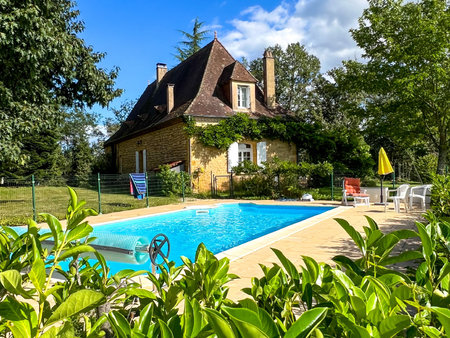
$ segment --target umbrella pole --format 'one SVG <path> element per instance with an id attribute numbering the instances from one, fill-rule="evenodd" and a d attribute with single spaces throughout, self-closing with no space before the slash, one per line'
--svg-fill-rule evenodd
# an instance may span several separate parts
<path id="1" fill-rule="evenodd" d="M 381 184 L 380 199 L 380 203 L 383 203 L 383 178 L 380 174 Z"/>

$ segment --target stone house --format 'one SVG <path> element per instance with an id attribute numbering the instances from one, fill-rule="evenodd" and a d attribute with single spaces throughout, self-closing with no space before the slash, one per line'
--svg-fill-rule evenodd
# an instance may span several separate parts
<path id="1" fill-rule="evenodd" d="M 177 164 L 179 168 L 195 175 L 193 183 L 195 191 L 210 192 L 212 182 L 211 177 L 228 175 L 233 167 L 241 161 L 248 160 L 258 164 L 276 156 L 282 160 L 298 161 L 295 145 L 277 140 L 245 140 L 232 144 L 227 151 L 205 146 L 193 137 L 189 137 L 184 129 L 186 117 L 192 117 L 199 125 L 214 124 L 239 112 L 248 114 L 250 118 L 271 117 L 283 114 L 281 107 L 275 103 L 275 83 L 274 60 L 270 51 L 264 52 L 264 90 L 260 89 L 255 78 L 248 72 L 242 64 L 235 60 L 216 38 L 196 53 L 169 71 L 165 64 L 158 63 L 156 67 L 156 80 L 148 86 L 118 131 L 105 142 L 105 148 L 112 153 L 117 173 L 145 172 L 153 169 L 162 164 Z"/>

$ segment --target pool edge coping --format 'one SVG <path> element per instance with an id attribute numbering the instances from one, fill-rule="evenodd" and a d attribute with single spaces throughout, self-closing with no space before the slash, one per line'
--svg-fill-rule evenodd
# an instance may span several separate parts
<path id="1" fill-rule="evenodd" d="M 326 219 L 330 218 L 339 214 L 348 209 L 346 206 L 334 206 L 332 209 L 298 222 L 294 223 L 283 228 L 244 243 L 234 247 L 215 254 L 216 258 L 219 259 L 226 257 L 232 262 L 242 258 L 264 248 L 268 247 L 270 245 L 311 227 Z M 246 251 L 243 253 L 239 252 Z"/>

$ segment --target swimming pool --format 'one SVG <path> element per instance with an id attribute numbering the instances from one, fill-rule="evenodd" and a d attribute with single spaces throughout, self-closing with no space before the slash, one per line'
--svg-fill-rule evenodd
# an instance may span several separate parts
<path id="1" fill-rule="evenodd" d="M 99 232 L 108 232 L 114 234 L 142 236 L 147 237 L 149 241 L 157 234 L 162 233 L 169 238 L 171 249 L 169 260 L 175 261 L 179 266 L 182 262 L 179 256 L 185 256 L 194 261 L 195 253 L 198 245 L 203 242 L 208 250 L 215 254 L 275 231 L 290 225 L 327 211 L 334 207 L 259 205 L 251 203 L 240 203 L 238 204 L 223 204 L 208 208 L 208 212 L 197 213 L 197 209 L 205 210 L 205 207 L 201 207 L 140 218 L 131 219 L 95 226 L 93 236 Z M 143 265 L 112 262 L 108 262 L 112 273 L 125 269 L 150 270 L 150 260 Z"/>

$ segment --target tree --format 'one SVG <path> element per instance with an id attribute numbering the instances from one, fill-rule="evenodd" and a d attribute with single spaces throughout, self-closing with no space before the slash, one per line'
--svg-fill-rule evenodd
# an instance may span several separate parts
<path id="1" fill-rule="evenodd" d="M 0 162 L 9 162 L 24 163 L 27 157 L 22 150 L 24 138 L 39 134 L 42 130 L 49 130 L 62 122 L 63 114 L 61 107 L 82 107 L 97 104 L 105 106 L 115 97 L 122 92 L 114 88 L 114 80 L 117 76 L 117 68 L 107 72 L 97 65 L 106 54 L 96 52 L 81 39 L 76 36 L 84 30 L 83 23 L 77 20 L 78 12 L 72 8 L 73 2 L 69 0 L 38 1 L 26 0 L 21 1 L 3 0 L 0 4 L 0 59 L 2 64 L 0 71 Z"/>
<path id="2" fill-rule="evenodd" d="M 94 148 L 91 144 L 93 138 L 101 136 L 101 134 L 97 128 L 98 116 L 79 109 L 68 110 L 65 114 L 65 120 L 62 127 L 63 143 L 62 147 L 64 156 L 66 160 L 66 165 L 64 173 L 72 179 L 71 185 L 78 186 L 87 182 L 94 162 Z"/>
<path id="3" fill-rule="evenodd" d="M 176 48 L 178 54 L 174 56 L 181 62 L 189 57 L 199 50 L 200 50 L 202 41 L 206 39 L 209 32 L 208 30 L 200 30 L 203 28 L 204 22 L 200 22 L 196 17 L 193 28 L 192 33 L 193 34 L 180 30 L 179 31 L 183 36 L 186 40 L 178 42 L 180 43 Z"/>
<path id="4" fill-rule="evenodd" d="M 130 100 L 126 99 L 121 103 L 119 107 L 112 107 L 111 110 L 114 116 L 115 117 L 110 117 L 105 119 L 105 123 L 107 134 L 107 136 L 111 136 L 118 130 L 120 126 L 127 118 L 138 100 Z"/>
<path id="5" fill-rule="evenodd" d="M 316 120 L 312 91 L 314 81 L 320 76 L 320 62 L 317 57 L 308 53 L 303 45 L 297 42 L 288 45 L 285 51 L 278 44 L 270 48 L 275 59 L 276 99 L 285 108 L 308 121 L 312 121 Z M 254 60 L 250 64 L 250 70 L 255 77 L 262 83 L 263 71 L 262 57 Z"/>
<path id="6" fill-rule="evenodd" d="M 405 143 L 421 137 L 433 146 L 438 154 L 437 172 L 443 173 L 448 162 L 450 141 L 449 136 L 450 123 L 449 56 L 450 20 L 449 7 L 445 0 L 423 0 L 405 3 L 401 0 L 369 0 L 369 6 L 363 13 L 359 21 L 359 27 L 351 31 L 353 38 L 364 52 L 365 63 L 350 61 L 345 63 L 345 76 L 340 78 L 341 85 L 348 90 L 365 92 L 366 96 L 361 106 L 365 108 L 364 115 L 370 128 L 381 128 L 387 137 L 398 138 L 400 134 Z"/>

